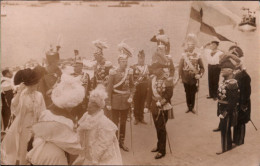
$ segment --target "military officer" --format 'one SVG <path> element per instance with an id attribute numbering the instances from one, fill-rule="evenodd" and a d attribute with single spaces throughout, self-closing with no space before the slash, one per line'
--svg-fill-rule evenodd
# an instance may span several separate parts
<path id="1" fill-rule="evenodd" d="M 166 55 L 166 49 L 165 45 L 161 44 L 159 45 L 158 46 L 156 52 L 153 54 L 152 59 L 152 65 L 149 66 L 149 72 L 152 76 L 153 72 L 153 69 L 156 68 L 168 68 L 170 71 L 170 78 L 173 79 L 174 74 L 175 70 L 172 59 L 171 55 Z"/>
<path id="2" fill-rule="evenodd" d="M 195 104 L 195 95 L 197 91 L 198 80 L 201 78 L 204 73 L 204 66 L 201 58 L 199 52 L 195 50 L 196 41 L 196 37 L 194 35 L 190 34 L 189 33 L 187 40 L 187 48 L 185 51 L 182 55 L 179 65 L 179 74 L 184 86 L 186 95 L 186 101 L 188 108 L 188 109 L 186 113 L 190 112 L 195 113 L 193 109 Z"/>
<path id="3" fill-rule="evenodd" d="M 220 63 L 221 70 L 221 74 L 224 79 L 222 83 L 220 85 L 218 91 L 218 108 L 217 115 L 220 119 L 221 140 L 222 150 L 221 152 L 217 152 L 218 155 L 232 149 L 231 127 L 232 126 L 236 126 L 237 122 L 237 110 L 239 94 L 239 89 L 238 85 L 237 80 L 234 79 L 233 70 L 235 67 L 232 62 L 228 59 L 226 59 Z"/>
<path id="4" fill-rule="evenodd" d="M 94 89 L 97 85 L 98 84 L 102 84 L 105 86 L 107 86 L 108 77 L 109 73 L 109 70 L 113 67 L 111 62 L 106 60 L 103 55 L 103 49 L 109 48 L 108 47 L 106 43 L 106 42 L 99 40 L 95 40 L 97 41 L 93 41 L 93 43 L 96 47 L 96 51 L 94 52 L 94 56 L 96 63 L 96 64 L 94 67 L 94 76 L 92 79 L 92 86 Z"/>
<path id="5" fill-rule="evenodd" d="M 119 47 L 120 54 L 118 58 L 119 67 L 116 69 L 110 69 L 107 90 L 108 94 L 107 107 L 108 110 L 111 110 L 112 116 L 112 120 L 118 127 L 118 123 L 120 123 L 119 128 L 119 142 L 120 148 L 121 148 L 125 151 L 129 151 L 129 150 L 124 144 L 126 126 L 126 122 L 128 113 L 131 108 L 131 104 L 133 99 L 134 88 L 133 75 L 133 71 L 132 69 L 127 67 L 128 59 L 129 56 L 132 56 L 132 52 L 130 47 L 126 44 L 125 43 L 121 43 L 117 46 Z"/>
<path id="6" fill-rule="evenodd" d="M 149 74 L 148 65 L 145 64 L 145 54 L 143 50 L 140 50 L 138 54 L 138 63 L 132 66 L 133 70 L 134 83 L 135 83 L 136 88 L 134 96 L 134 112 L 135 120 L 134 124 L 137 125 L 140 121 L 140 123 L 147 124 L 144 120 L 144 106 L 147 93 L 147 83 L 148 85 Z"/>
<path id="7" fill-rule="evenodd" d="M 166 152 L 166 135 L 167 137 L 166 128 L 166 123 L 168 119 L 168 111 L 172 109 L 171 103 L 170 101 L 172 97 L 173 93 L 173 82 L 168 80 L 170 72 L 167 68 L 154 68 L 154 75 L 148 84 L 148 91 L 145 110 L 150 109 L 152 113 L 154 123 L 156 128 L 157 134 L 157 145 L 153 150 L 152 148 L 152 152 L 157 152 L 155 159 L 159 159 L 165 156 Z"/>
<path id="8" fill-rule="evenodd" d="M 236 70 L 234 72 L 234 77 L 237 81 L 240 92 L 239 98 L 238 115 L 237 124 L 234 128 L 233 137 L 233 141 L 236 145 L 240 145 L 244 144 L 244 140 L 246 131 L 246 123 L 250 122 L 251 106 L 251 101 L 250 97 L 251 93 L 251 78 L 249 74 L 247 73 L 246 69 L 243 65 L 243 64 L 242 60 L 237 66 Z M 231 46 L 229 50 L 233 55 L 240 59 L 244 57 L 243 52 L 241 48 L 237 46 Z M 231 57 L 235 62 L 235 58 Z"/>
<path id="9" fill-rule="evenodd" d="M 153 36 L 150 40 L 152 42 L 157 42 L 158 47 L 160 45 L 164 45 L 166 50 L 166 55 L 170 54 L 170 44 L 169 37 L 165 35 L 164 31 L 161 27 L 161 30 L 160 28 L 158 34 Z"/>
<path id="10" fill-rule="evenodd" d="M 46 71 L 39 83 L 38 89 L 42 94 L 45 100 L 46 105 L 47 109 L 51 104 L 52 106 L 52 101 L 50 97 L 53 86 L 59 81 L 62 74 L 62 73 L 58 65 L 60 59 L 59 56 L 59 52 L 60 46 L 57 46 L 56 48 L 56 52 L 51 46 L 50 50 L 46 52 L 46 59 L 48 64 L 47 65 L 45 68 Z"/>
<path id="11" fill-rule="evenodd" d="M 89 93 L 91 89 L 91 86 L 90 77 L 88 73 L 82 71 L 83 67 L 83 62 L 81 60 L 77 60 L 75 64 L 74 65 L 74 73 L 70 74 L 75 77 L 76 77 L 81 80 L 82 84 L 82 85 L 85 89 L 85 97 L 82 103 L 78 105 L 78 106 L 74 108 L 76 110 L 71 113 L 75 115 L 73 116 L 78 119 L 80 119 L 82 116 L 87 110 L 86 111 L 88 104 Z"/>

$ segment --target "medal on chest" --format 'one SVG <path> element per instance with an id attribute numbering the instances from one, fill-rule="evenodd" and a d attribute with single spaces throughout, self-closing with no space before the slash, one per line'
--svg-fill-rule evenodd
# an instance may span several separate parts
<path id="1" fill-rule="evenodd" d="M 164 92 L 166 87 L 164 81 L 162 80 L 157 80 L 155 83 L 155 87 L 157 91 L 157 92 L 161 94 L 163 92 Z"/>

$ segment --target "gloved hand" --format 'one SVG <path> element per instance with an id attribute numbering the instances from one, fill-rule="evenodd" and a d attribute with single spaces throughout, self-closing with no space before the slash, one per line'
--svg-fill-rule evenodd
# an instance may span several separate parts
<path id="1" fill-rule="evenodd" d="M 128 103 L 132 103 L 133 99 L 131 98 L 130 97 L 127 101 Z"/>
<path id="2" fill-rule="evenodd" d="M 113 108 L 109 105 L 106 106 L 107 110 L 109 110 L 109 111 Z"/>
<path id="3" fill-rule="evenodd" d="M 201 76 L 198 74 L 196 74 L 195 77 L 195 79 L 200 79 Z"/>
<path id="4" fill-rule="evenodd" d="M 224 117 L 221 113 L 219 116 L 219 118 L 224 119 Z"/>
<path id="5" fill-rule="evenodd" d="M 161 105 L 160 101 L 157 101 L 156 104 L 157 107 L 161 107 Z"/>
<path id="6" fill-rule="evenodd" d="M 148 113 L 149 109 L 148 111 L 148 108 L 144 108 L 144 113 Z"/>

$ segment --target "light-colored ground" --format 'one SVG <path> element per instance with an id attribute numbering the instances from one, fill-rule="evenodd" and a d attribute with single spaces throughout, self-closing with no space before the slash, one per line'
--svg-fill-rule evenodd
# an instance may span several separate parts
<path id="1" fill-rule="evenodd" d="M 175 63 L 179 61 L 180 55 L 183 49 L 181 46 L 186 33 L 190 9 L 189 2 L 154 2 L 154 7 L 146 7 L 134 6 L 130 8 L 107 8 L 108 2 L 104 3 L 98 2 L 99 7 L 89 7 L 89 3 L 84 3 L 80 4 L 75 2 L 69 4 L 64 2 L 55 3 L 37 7 L 32 7 L 28 1 L 23 5 L 7 5 L 5 8 L 7 16 L 1 18 L 1 67 L 10 66 L 21 65 L 32 57 L 40 61 L 44 56 L 44 49 L 51 43 L 56 44 L 58 37 L 62 47 L 61 52 L 61 56 L 67 58 L 73 56 L 73 49 L 76 48 L 80 50 L 80 55 L 91 59 L 94 48 L 90 42 L 96 39 L 101 38 L 107 39 L 110 45 L 110 49 L 104 52 L 108 60 L 116 64 L 117 47 L 116 46 L 121 40 L 125 39 L 128 44 L 135 48 L 136 54 L 140 49 L 144 49 L 148 58 L 146 62 L 150 62 L 150 58 L 155 48 L 155 44 L 148 41 L 157 32 L 158 28 L 163 27 L 171 40 L 171 52 Z M 123 163 L 129 165 L 182 165 L 180 166 L 201 165 L 205 166 L 212 165 L 221 165 L 258 166 L 260 163 L 260 133 L 254 129 L 250 121 L 247 125 L 245 144 L 226 153 L 218 156 L 214 153 L 220 151 L 220 133 L 213 133 L 211 130 L 217 127 L 219 120 L 216 115 L 216 102 L 212 100 L 207 100 L 206 95 L 208 94 L 207 83 L 207 72 L 200 81 L 199 104 L 199 115 L 189 114 L 185 114 L 186 108 L 183 84 L 179 83 L 175 88 L 173 98 L 175 119 L 168 121 L 167 128 L 173 153 L 169 153 L 168 143 L 167 146 L 167 153 L 165 157 L 159 160 L 153 158 L 155 154 L 149 151 L 156 145 L 156 135 L 154 125 L 150 123 L 150 118 L 149 114 L 145 114 L 145 120 L 150 124 L 133 126 L 133 148 L 127 153 L 122 151 Z M 259 28 L 256 32 L 250 33 L 243 33 L 233 29 L 223 27 L 218 30 L 239 43 L 245 53 L 245 64 L 252 79 L 252 112 L 251 116 L 256 126 L 260 129 L 260 124 L 259 97 L 260 93 L 259 84 L 260 45 Z M 126 137 L 126 144 L 130 149 L 130 127 L 128 122 Z M 235 6 L 242 7 L 241 2 L 235 2 Z M 136 61 L 136 56 L 129 61 L 132 63 Z M 244 5 L 253 6 L 249 2 Z"/>

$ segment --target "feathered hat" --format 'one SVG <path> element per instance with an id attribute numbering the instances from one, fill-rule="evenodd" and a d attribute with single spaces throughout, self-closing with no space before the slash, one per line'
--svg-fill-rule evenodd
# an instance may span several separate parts
<path id="1" fill-rule="evenodd" d="M 122 42 L 118 44 L 118 49 L 119 53 L 118 60 L 126 60 L 130 57 L 132 57 L 133 53 L 133 49 L 127 45 L 127 44 L 122 41 Z"/>
<path id="2" fill-rule="evenodd" d="M 53 90 L 51 96 L 51 98 L 53 102 L 57 107 L 62 108 L 71 108 L 75 107 L 81 103 L 85 97 L 85 90 L 80 80 L 76 77 L 71 76 L 66 74 L 63 74 L 61 77 L 61 81 Z"/>
<path id="3" fill-rule="evenodd" d="M 103 108 L 105 105 L 105 100 L 108 96 L 105 88 L 103 85 L 99 84 L 95 89 L 90 92 L 89 102 L 90 100 L 90 102 L 94 102 L 101 108 Z"/>
<path id="4" fill-rule="evenodd" d="M 93 43 L 96 48 L 95 53 L 94 51 L 94 55 L 103 55 L 103 49 L 107 49 L 108 47 L 108 45 L 106 41 L 103 41 L 98 39 L 98 40 L 93 41 L 92 43 L 92 45 Z"/>

